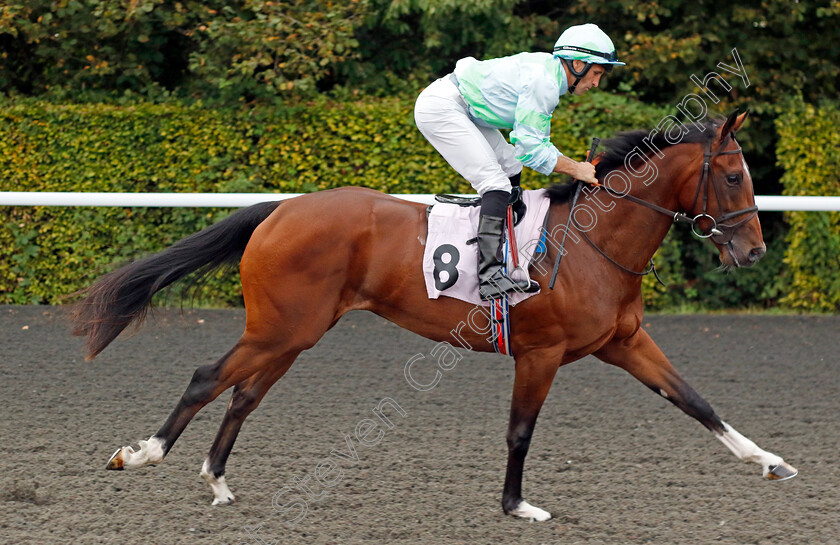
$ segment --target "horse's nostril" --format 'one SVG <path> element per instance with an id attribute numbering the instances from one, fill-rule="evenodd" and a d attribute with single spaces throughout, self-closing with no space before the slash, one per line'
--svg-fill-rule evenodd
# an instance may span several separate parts
<path id="1" fill-rule="evenodd" d="M 751 263 L 756 262 L 764 256 L 766 252 L 766 247 L 762 246 L 763 247 L 757 247 L 752 249 L 749 254 L 749 259 Z"/>

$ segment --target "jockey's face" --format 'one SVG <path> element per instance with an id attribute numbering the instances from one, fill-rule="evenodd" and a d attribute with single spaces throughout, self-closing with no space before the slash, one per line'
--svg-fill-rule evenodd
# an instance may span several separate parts
<path id="1" fill-rule="evenodd" d="M 601 78 L 606 70 L 602 65 L 597 64 L 593 64 L 585 75 L 578 84 L 575 90 L 575 95 L 582 95 L 587 91 L 594 87 L 598 87 Z M 584 69 L 585 65 L 582 61 L 577 60 L 573 61 L 575 70 L 579 72 Z"/>

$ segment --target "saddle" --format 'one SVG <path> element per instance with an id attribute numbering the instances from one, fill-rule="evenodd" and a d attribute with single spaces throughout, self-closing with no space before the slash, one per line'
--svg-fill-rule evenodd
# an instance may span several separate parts
<path id="1" fill-rule="evenodd" d="M 530 293 L 511 293 L 507 297 L 486 301 L 480 299 L 478 289 L 478 278 L 476 274 L 478 255 L 475 236 L 478 223 L 480 198 L 438 194 L 435 198 L 438 203 L 428 208 L 429 221 L 424 253 L 423 271 L 429 299 L 436 299 L 442 296 L 456 298 L 486 309 L 490 319 L 490 328 L 488 340 L 499 354 L 511 355 L 509 340 L 510 327 L 508 317 L 509 308 L 536 294 Z M 508 257 L 508 270 L 527 275 L 528 265 L 539 255 L 545 253 L 544 228 L 550 203 L 545 189 L 524 192 L 520 197 L 529 204 L 530 214 L 518 216 L 521 224 L 515 226 L 515 237 L 520 266 L 515 266 L 509 239 L 505 245 L 505 252 Z M 520 211 L 526 208 L 523 201 Z"/>
<path id="2" fill-rule="evenodd" d="M 508 204 L 513 207 L 514 221 L 514 226 L 518 225 L 524 218 L 527 212 L 527 207 L 523 198 L 523 191 L 520 186 L 514 186 L 511 193 L 511 197 Z M 458 195 L 446 194 L 436 194 L 435 197 L 436 202 L 444 204 L 451 204 L 463 207 L 476 207 L 481 205 L 481 196 L 467 197 Z M 427 210 L 427 217 L 433 207 L 429 206 Z"/>
<path id="3" fill-rule="evenodd" d="M 453 297 L 476 305 L 489 306 L 479 298 L 477 271 L 478 251 L 475 243 L 479 214 L 477 198 L 454 197 L 455 203 L 446 202 L 432 205 L 429 217 L 424 253 L 423 269 L 429 298 L 436 299 L 441 296 Z M 531 212 L 516 227 L 515 238 L 518 244 L 517 249 L 522 269 L 527 272 L 528 265 L 540 252 L 539 248 L 544 224 L 549 209 L 549 201 L 544 189 L 524 192 L 524 198 Z M 510 296 L 512 306 L 532 295 L 517 293 Z"/>
<path id="4" fill-rule="evenodd" d="M 445 204 L 452 204 L 464 207 L 479 206 L 481 199 L 479 196 L 469 197 L 447 194 L 436 194 L 434 198 L 437 202 Z"/>

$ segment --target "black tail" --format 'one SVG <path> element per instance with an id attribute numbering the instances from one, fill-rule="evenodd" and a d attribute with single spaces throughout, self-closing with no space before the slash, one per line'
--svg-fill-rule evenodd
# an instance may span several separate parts
<path id="1" fill-rule="evenodd" d="M 224 265 L 238 263 L 253 232 L 279 205 L 280 201 L 260 203 L 238 211 L 220 222 L 181 240 L 165 250 L 127 265 L 102 277 L 96 283 L 78 293 L 83 297 L 75 306 L 73 319 L 74 325 L 73 334 L 87 337 L 87 360 L 95 357 L 129 325 L 133 322 L 142 323 L 154 294 L 191 273 L 198 272 L 190 281 L 194 283 L 207 273 Z"/>

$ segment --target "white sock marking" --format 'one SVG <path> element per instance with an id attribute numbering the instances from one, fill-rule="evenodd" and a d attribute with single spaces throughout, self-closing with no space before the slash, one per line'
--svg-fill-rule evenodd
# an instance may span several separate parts
<path id="1" fill-rule="evenodd" d="M 756 463 L 761 465 L 763 470 L 763 475 L 766 477 L 770 470 L 770 468 L 783 463 L 783 459 L 775 454 L 765 451 L 760 448 L 752 441 L 742 435 L 733 428 L 724 422 L 724 427 L 725 431 L 721 434 L 716 434 L 716 437 L 725 445 L 740 459 L 744 461 Z"/>
<path id="2" fill-rule="evenodd" d="M 209 469 L 209 460 L 205 460 L 201 470 L 200 475 L 210 486 L 214 495 L 214 500 L 211 505 L 227 504 L 234 501 L 235 498 L 226 483 L 223 475 L 217 478 L 213 476 Z"/>
<path id="3" fill-rule="evenodd" d="M 531 505 L 524 500 L 519 503 L 516 509 L 512 510 L 509 514 L 514 516 L 531 519 L 531 521 L 536 521 L 540 522 L 548 520 L 551 518 L 550 513 L 546 511 Z"/>
<path id="4" fill-rule="evenodd" d="M 153 436 L 148 441 L 143 440 L 139 441 L 139 450 L 135 451 L 130 447 L 124 447 L 121 454 L 123 461 L 123 468 L 130 469 L 142 467 L 148 465 L 161 463 L 164 457 L 163 441 Z"/>

